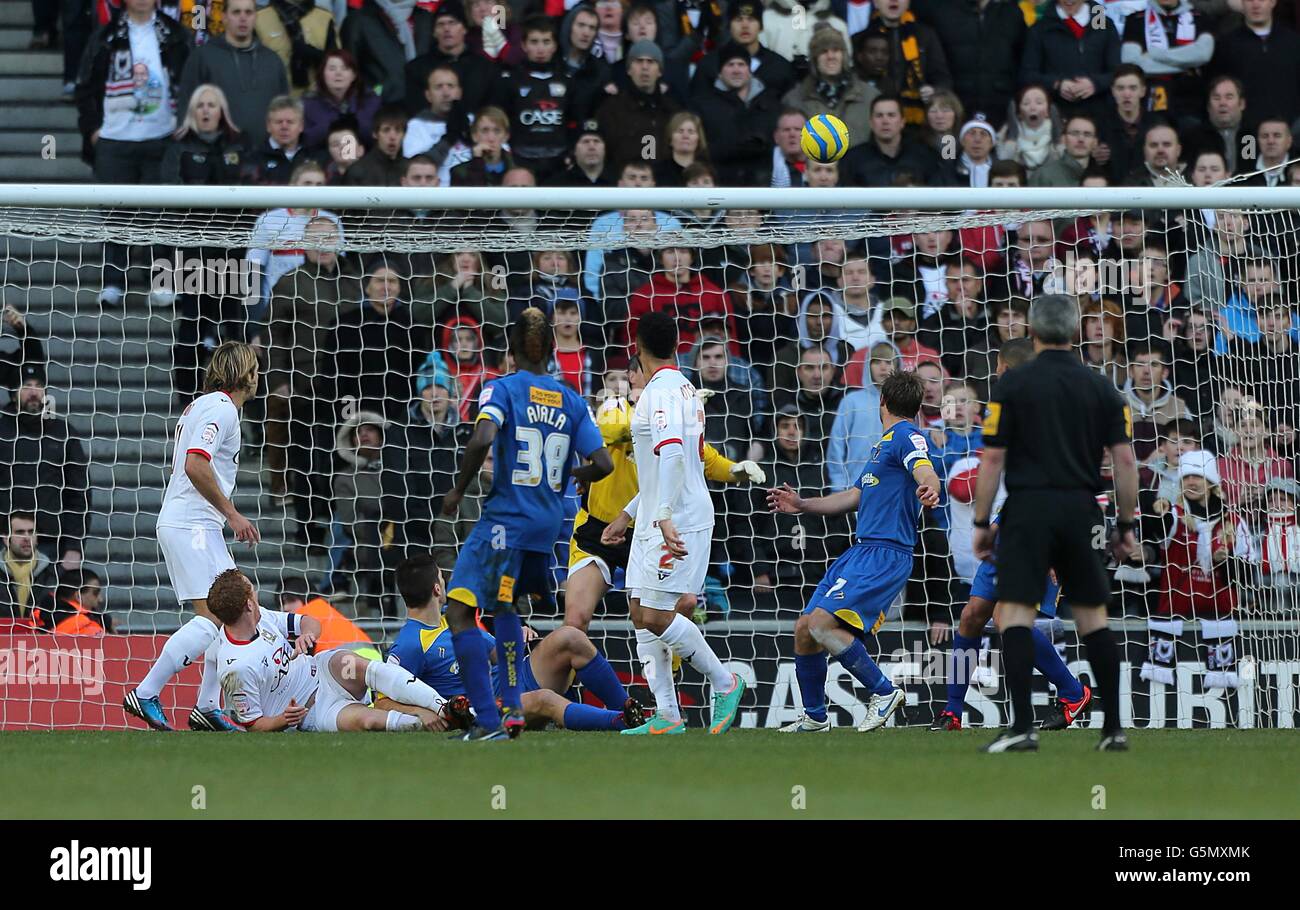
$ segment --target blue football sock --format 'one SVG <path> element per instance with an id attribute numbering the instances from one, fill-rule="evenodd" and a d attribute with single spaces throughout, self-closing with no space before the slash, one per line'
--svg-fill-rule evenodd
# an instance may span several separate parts
<path id="1" fill-rule="evenodd" d="M 564 729 L 576 731 L 603 731 L 625 729 L 623 713 L 582 704 L 571 703 L 564 709 Z"/>
<path id="2" fill-rule="evenodd" d="M 576 671 L 577 679 L 611 710 L 621 710 L 628 697 L 627 693 L 610 664 L 603 654 L 598 652 L 587 665 Z"/>
<path id="3" fill-rule="evenodd" d="M 954 635 L 952 651 L 950 652 L 947 673 L 947 702 L 945 708 L 960 718 L 964 710 L 965 698 L 973 673 L 978 662 L 980 639 L 963 636 L 959 633 Z"/>
<path id="4" fill-rule="evenodd" d="M 476 626 L 453 634 L 452 641 L 462 684 L 476 714 L 476 723 L 487 729 L 494 729 L 500 726 L 500 719 L 494 695 L 486 640 Z"/>
<path id="5" fill-rule="evenodd" d="M 795 655 L 795 670 L 804 710 L 808 717 L 819 722 L 827 720 L 826 694 L 825 690 L 828 671 L 828 660 L 825 652 L 811 655 Z"/>
<path id="6" fill-rule="evenodd" d="M 1034 667 L 1056 687 L 1058 696 L 1070 701 L 1077 701 L 1083 697 L 1083 689 L 1081 683 L 1069 670 L 1054 646 L 1044 633 L 1035 627 L 1032 632 L 1034 647 Z"/>
<path id="7" fill-rule="evenodd" d="M 862 641 L 855 638 L 851 645 L 834 658 L 874 695 L 885 695 L 893 691 L 894 687 L 881 671 L 866 649 Z"/>
<path id="8" fill-rule="evenodd" d="M 503 706 L 508 709 L 513 708 L 521 708 L 520 672 L 525 653 L 520 619 L 516 613 L 503 611 L 495 616 L 493 629 L 496 640 L 500 683 L 500 694 Z"/>

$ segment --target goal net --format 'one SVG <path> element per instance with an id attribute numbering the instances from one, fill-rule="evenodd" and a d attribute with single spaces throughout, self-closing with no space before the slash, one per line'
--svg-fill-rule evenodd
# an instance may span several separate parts
<path id="1" fill-rule="evenodd" d="M 302 188 L 0 187 L 4 314 L 0 361 L 7 401 L 0 416 L 0 496 L 6 532 L 0 610 L 0 728 L 126 728 L 120 700 L 183 619 L 154 532 L 181 412 L 200 390 L 207 357 L 225 339 L 254 341 L 263 357 L 261 392 L 245 408 L 235 505 L 262 533 L 257 546 L 228 543 L 267 608 L 326 600 L 345 620 L 337 639 L 383 651 L 405 616 L 392 571 L 406 554 L 432 551 L 447 574 L 492 482 L 517 466 L 487 464 L 454 516 L 441 515 L 485 382 L 508 371 L 506 328 L 526 306 L 542 307 L 555 325 L 554 374 L 581 392 L 605 425 L 639 385 L 631 337 L 640 315 L 662 309 L 678 320 L 681 369 L 706 396 L 707 440 L 727 460 L 755 460 L 771 485 L 789 484 L 809 497 L 854 485 L 881 435 L 876 386 L 892 369 L 916 370 L 927 389 L 921 415 L 945 499 L 923 518 L 912 578 L 870 644 L 884 668 L 907 692 L 906 723 L 927 724 L 947 703 L 953 635 L 977 565 L 969 541 L 983 409 L 1005 345 L 1026 335 L 1028 301 L 1043 292 L 1076 295 L 1082 312 L 1078 354 L 1128 399 L 1142 478 L 1139 554 L 1123 565 L 1110 561 L 1112 625 L 1123 638 L 1123 717 L 1135 727 L 1294 727 L 1300 678 L 1300 548 L 1295 467 L 1300 382 L 1297 251 L 1299 190 L 1179 187 L 1150 190 L 358 190 Z M 854 517 L 772 516 L 762 487 L 712 482 L 717 521 L 698 619 L 717 653 L 750 683 L 739 726 L 776 727 L 799 714 L 792 626 L 829 562 L 852 544 Z M 966 724 L 995 726 L 1008 720 L 995 631 L 980 629 L 981 649 L 962 707 Z M 620 586 L 598 608 L 588 632 L 636 692 L 642 684 Z M 528 605 L 528 622 L 543 634 L 563 622 L 570 535 L 583 495 L 570 488 L 568 522 L 554 549 L 555 601 Z M 1075 674 L 1090 680 L 1067 606 L 1040 622 Z M 828 690 L 838 725 L 860 720 L 866 695 L 833 663 Z M 163 696 L 178 723 L 193 703 L 198 670 L 190 667 Z M 678 688 L 689 715 L 708 704 L 702 681 L 687 667 Z M 1038 677 L 1036 703 L 1046 713 L 1056 693 Z M 1098 497 L 1109 527 L 1117 518 L 1112 497 Z"/>

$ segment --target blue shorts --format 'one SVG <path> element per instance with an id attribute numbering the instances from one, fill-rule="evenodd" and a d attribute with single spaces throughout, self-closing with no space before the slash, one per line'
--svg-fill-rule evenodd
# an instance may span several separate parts
<path id="1" fill-rule="evenodd" d="M 857 543 L 841 556 L 830 566 L 802 613 L 807 614 L 819 608 L 831 613 L 857 635 L 874 634 L 884 622 L 887 612 L 910 578 L 913 565 L 913 553 L 889 547 Z"/>
<path id="2" fill-rule="evenodd" d="M 448 587 L 448 597 L 491 614 L 500 603 L 513 604 L 521 595 L 540 595 L 545 601 L 550 595 L 549 568 L 550 554 L 511 549 L 495 545 L 488 525 L 479 522 L 474 528 L 459 553 Z"/>
<path id="3" fill-rule="evenodd" d="M 995 603 L 997 602 L 997 573 L 996 564 L 991 560 L 985 560 L 980 563 L 971 585 L 970 597 L 983 599 Z M 1060 587 L 1049 578 L 1044 598 L 1039 608 L 1040 613 L 1050 618 L 1055 618 L 1060 597 Z"/>
<path id="4" fill-rule="evenodd" d="M 531 660 L 530 655 L 525 657 L 519 668 L 520 686 L 520 694 L 536 691 L 541 688 L 536 679 L 531 668 Z M 496 697 L 500 697 L 500 681 L 501 675 L 498 664 L 493 664 L 492 673 L 493 690 Z"/>

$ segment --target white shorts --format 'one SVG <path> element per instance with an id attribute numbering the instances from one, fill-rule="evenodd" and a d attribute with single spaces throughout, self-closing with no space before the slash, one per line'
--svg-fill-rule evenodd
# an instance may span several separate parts
<path id="1" fill-rule="evenodd" d="M 298 728 L 305 732 L 338 732 L 337 719 L 342 710 L 349 705 L 365 703 L 350 694 L 334 677 L 329 668 L 329 660 L 338 649 L 333 649 L 314 655 L 319 681 L 314 703 Z"/>
<path id="2" fill-rule="evenodd" d="M 630 596 L 638 598 L 642 606 L 665 611 L 674 611 L 678 599 L 684 594 L 697 594 L 702 591 L 707 573 L 712 541 L 712 527 L 680 533 L 687 550 L 687 556 L 677 560 L 669 555 L 660 537 L 634 538 L 629 557 L 626 585 Z"/>
<path id="3" fill-rule="evenodd" d="M 172 586 L 179 601 L 206 600 L 213 582 L 220 573 L 236 566 L 226 544 L 222 530 L 218 528 L 202 527 L 187 528 L 157 527 L 156 533 Z"/>
<path id="4" fill-rule="evenodd" d="M 588 555 L 581 558 L 569 567 L 567 575 L 571 578 L 588 565 L 596 565 L 599 570 L 606 585 L 612 588 L 614 584 L 611 572 L 607 562 L 600 556 Z"/>

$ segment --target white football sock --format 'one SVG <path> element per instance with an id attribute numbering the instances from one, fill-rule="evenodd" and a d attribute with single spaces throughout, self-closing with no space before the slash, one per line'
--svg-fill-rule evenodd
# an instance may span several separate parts
<path id="1" fill-rule="evenodd" d="M 400 666 L 372 660 L 367 663 L 365 674 L 365 682 L 372 690 L 400 703 L 428 709 L 437 712 L 441 710 L 446 701 L 436 690 L 419 680 Z"/>
<path id="2" fill-rule="evenodd" d="M 732 691 L 734 683 L 732 674 L 725 669 L 697 625 L 680 614 L 675 614 L 673 621 L 660 637 L 669 647 L 709 680 L 715 693 L 722 694 Z"/>
<path id="3" fill-rule="evenodd" d="M 389 710 L 386 722 L 386 730 L 391 731 L 417 729 L 422 726 L 420 719 L 416 716 L 407 714 L 394 710 Z"/>
<path id="4" fill-rule="evenodd" d="M 665 719 L 674 722 L 680 721 L 681 717 L 672 674 L 671 652 L 667 644 L 652 632 L 645 629 L 636 630 L 637 654 L 642 666 L 645 678 L 655 700 L 657 713 Z"/>
<path id="5" fill-rule="evenodd" d="M 220 633 L 220 628 L 208 618 L 196 615 L 170 636 L 163 646 L 161 653 L 145 678 L 136 688 L 140 698 L 156 698 L 168 682 L 186 666 L 201 658 Z"/>
<path id="6" fill-rule="evenodd" d="M 196 706 L 200 711 L 207 712 L 219 710 L 221 690 L 217 653 L 221 645 L 219 635 L 205 651 L 199 692 Z"/>

